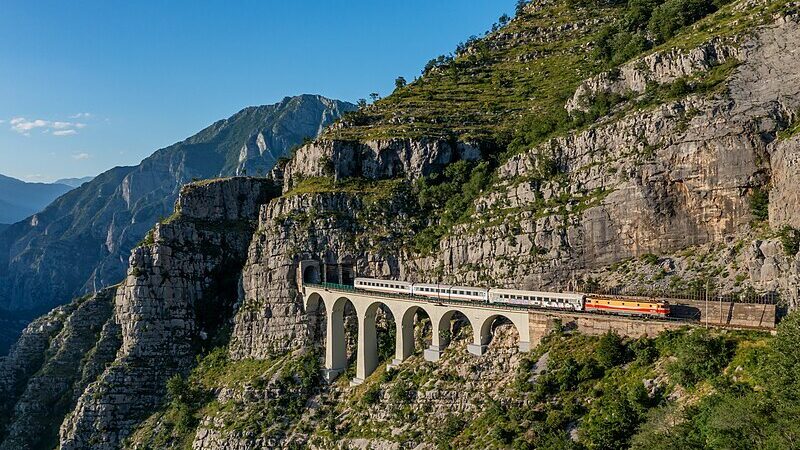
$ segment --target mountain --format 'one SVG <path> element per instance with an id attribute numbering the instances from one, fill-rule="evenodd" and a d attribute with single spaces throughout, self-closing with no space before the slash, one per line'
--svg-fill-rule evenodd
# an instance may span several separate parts
<path id="1" fill-rule="evenodd" d="M 227 119 L 218 121 L 188 139 L 157 151 L 136 166 L 112 168 L 63 196 L 26 221 L 13 224 L 0 235 L 0 309 L 8 311 L 43 311 L 68 301 L 74 296 L 117 283 L 123 278 L 129 252 L 158 220 L 169 215 L 181 186 L 190 181 L 246 173 L 251 175 L 266 174 L 280 157 L 287 156 L 291 148 L 316 135 L 343 113 L 354 108 L 351 104 L 313 95 L 283 98 L 278 104 L 246 108 Z"/>
<path id="2" fill-rule="evenodd" d="M 459 44 L 455 54 L 432 59 L 419 79 L 349 114 L 298 149 L 266 179 L 240 176 L 184 184 L 168 219 L 158 222 L 130 254 L 127 274 L 120 284 L 60 306 L 30 324 L 0 367 L 0 448 L 192 448 L 201 450 L 275 448 L 567 448 L 571 449 L 736 448 L 794 448 L 799 434 L 800 310 L 800 190 L 796 181 L 800 150 L 800 62 L 794 49 L 800 38 L 800 16 L 796 2 L 785 0 L 655 1 L 521 0 L 515 18 L 504 17 L 487 35 Z M 450 302 L 418 303 L 419 310 L 348 302 L 349 288 L 326 285 L 330 309 L 305 296 L 299 277 L 335 282 L 350 275 L 496 288 L 622 292 L 633 296 L 704 298 L 704 309 L 673 298 L 675 309 L 690 309 L 697 319 L 685 322 L 546 310 L 529 311 L 530 353 L 521 344 L 521 326 L 503 320 L 503 309 L 486 320 L 455 315 Z M 741 309 L 775 311 L 774 296 L 790 311 L 776 328 L 731 330 Z M 349 363 L 340 379 L 325 383 L 319 361 L 342 355 Z M 397 353 L 398 332 L 414 337 L 410 357 L 388 369 Z M 352 387 L 354 360 L 379 362 L 376 371 Z M 308 259 L 322 266 L 319 273 L 301 271 Z M 222 165 L 251 173 L 233 158 Z M 439 362 L 425 359 L 443 348 Z"/>
<path id="3" fill-rule="evenodd" d="M 72 189 L 69 185 L 57 183 L 30 183 L 6 176 L 0 174 L 0 223 L 13 223 L 24 219 L 41 210 L 58 197 Z"/>
<path id="4" fill-rule="evenodd" d="M 88 177 L 74 178 L 66 178 L 60 179 L 55 181 L 54 184 L 62 184 L 70 186 L 74 188 L 81 186 L 81 185 L 90 181 L 95 177 L 92 176 L 86 176 Z"/>

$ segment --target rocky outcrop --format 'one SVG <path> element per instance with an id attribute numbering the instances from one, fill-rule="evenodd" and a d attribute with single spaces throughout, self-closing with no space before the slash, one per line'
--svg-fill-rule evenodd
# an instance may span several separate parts
<path id="1" fill-rule="evenodd" d="M 158 220 L 169 215 L 182 186 L 192 181 L 244 173 L 266 175 L 278 159 L 288 155 L 292 147 L 316 135 L 343 112 L 353 109 L 355 105 L 312 95 L 285 98 L 278 104 L 247 108 L 225 120 L 220 120 L 192 137 L 156 152 L 136 167 L 115 167 L 69 193 L 26 221 L 12 225 L 0 235 L 0 310 L 25 311 L 29 318 L 80 295 L 117 283 L 124 278 L 128 255 Z M 240 152 L 254 140 L 262 139 L 265 146 L 262 152 Z M 0 355 L 5 352 L 0 342 Z"/>
<path id="2" fill-rule="evenodd" d="M 367 206 L 359 196 L 350 194 L 300 195 L 278 198 L 261 208 L 257 231 L 251 242 L 243 272 L 241 305 L 235 318 L 230 347 L 232 358 L 262 358 L 291 349 L 309 342 L 310 335 L 297 284 L 297 264 L 302 259 L 315 259 L 330 264 L 354 264 L 357 274 L 399 275 L 397 245 L 391 233 L 401 234 L 401 230 L 409 225 L 403 221 L 409 215 L 403 211 L 407 204 L 400 193 L 393 192 Z M 338 280 L 339 274 L 332 274 L 331 281 Z"/>
<path id="3" fill-rule="evenodd" d="M 629 95 L 642 94 L 651 86 L 671 83 L 680 78 L 688 78 L 710 70 L 727 62 L 740 60 L 740 48 L 734 43 L 719 38 L 688 51 L 675 49 L 654 53 L 622 66 L 612 72 L 606 72 L 585 81 L 577 88 L 574 95 L 566 104 L 566 108 L 570 113 L 577 110 L 586 111 L 588 107 L 587 102 L 591 102 L 593 98 L 602 93 L 606 94 Z"/>
<path id="4" fill-rule="evenodd" d="M 787 225 L 796 229 L 800 229 L 800 185 L 797 181 L 800 174 L 800 136 L 796 135 L 785 139 L 778 139 L 770 148 L 771 188 L 769 192 L 770 201 L 769 210 L 770 225 L 775 228 Z M 799 118 L 795 116 L 795 123 Z"/>
<path id="5" fill-rule="evenodd" d="M 127 277 L 116 293 L 113 319 L 105 323 L 75 386 L 86 385 L 60 429 L 61 448 L 118 448 L 130 437 L 143 439 L 130 445 L 163 442 L 205 449 L 288 445 L 333 446 L 327 436 L 346 436 L 349 429 L 374 424 L 374 439 L 360 438 L 347 445 L 391 447 L 401 441 L 423 446 L 433 441 L 424 424 L 454 415 L 473 415 L 502 397 L 522 361 L 513 346 L 513 329 L 498 327 L 487 358 L 467 361 L 462 347 L 446 356 L 440 368 L 432 369 L 417 355 L 398 378 L 372 393 L 381 405 L 344 406 L 345 386 L 336 386 L 309 400 L 311 387 L 290 399 L 294 422 L 285 420 L 286 393 L 308 381 L 284 370 L 290 356 L 314 345 L 316 320 L 305 315 L 298 287 L 298 262 L 309 258 L 323 263 L 322 279 L 337 282 L 350 266 L 357 275 L 494 286 L 557 289 L 583 281 L 609 286 L 689 288 L 700 280 L 717 279 L 716 289 L 726 292 L 779 291 L 796 306 L 800 263 L 775 232 L 782 225 L 797 226 L 797 138 L 790 134 L 800 106 L 797 60 L 785 56 L 800 39 L 800 23 L 789 15 L 734 39 L 714 39 L 692 50 L 661 50 L 585 81 L 565 107 L 575 115 L 601 94 L 624 94 L 605 116 L 502 159 L 479 145 L 436 138 L 403 138 L 355 141 L 324 139 L 300 147 L 290 162 L 272 171 L 284 181 L 281 190 L 265 179 L 235 178 L 193 183 L 181 192 L 174 214 L 160 223 L 132 253 Z M 433 248 L 420 252 L 413 245 L 421 230 L 436 223 L 436 217 L 421 216 L 414 186 L 418 178 L 438 173 L 451 162 L 484 158 L 498 167 L 467 211 Z M 65 328 L 67 309 L 44 318 L 20 343 L 3 367 L 2 390 L 22 399 L 25 383 L 41 366 L 49 339 Z M 200 425 L 181 434 L 168 426 L 174 404 L 164 405 L 165 382 L 175 374 L 186 375 L 210 348 L 219 346 L 211 370 L 195 381 L 205 400 L 190 413 Z M 242 158 L 271 158 L 268 132 L 261 130 L 235 147 Z M 147 180 L 124 175 L 119 202 L 135 205 Z M 700 89 L 649 97 L 680 78 L 709 81 Z M 770 226 L 753 215 L 753 194 L 769 189 Z M 229 124 L 219 122 L 207 130 L 209 136 L 224 136 Z M 588 26 L 561 23 L 547 33 Z M 224 165 L 252 171 L 236 157 Z M 114 351 L 117 332 L 120 338 L 113 365 L 103 364 Z M 387 404 L 408 416 L 394 417 Z M 426 417 L 406 426 L 404 418 Z M 219 375 L 225 367 L 243 370 Z M 118 245 L 113 235 L 105 245 Z"/>
<path id="6" fill-rule="evenodd" d="M 284 176 L 284 191 L 289 190 L 305 177 L 332 176 L 338 179 L 353 177 L 361 177 L 369 179 L 380 179 L 406 176 L 413 179 L 439 172 L 449 163 L 459 160 L 476 160 L 481 158 L 481 150 L 479 144 L 463 142 L 454 142 L 438 139 L 423 139 L 418 140 L 406 139 L 395 139 L 360 142 L 333 140 L 320 140 L 301 147 L 286 166 Z"/>
<path id="7" fill-rule="evenodd" d="M 179 215 L 168 222 L 156 225 L 150 242 L 132 251 L 128 276 L 117 292 L 115 319 L 122 332 L 122 345 L 113 365 L 83 392 L 73 414 L 65 420 L 61 430 L 61 449 L 117 448 L 138 422 L 149 415 L 160 403 L 164 394 L 167 379 L 174 374 L 184 374 L 193 366 L 196 354 L 211 345 L 228 323 L 237 297 L 240 272 L 253 229 L 257 204 L 266 202 L 273 190 L 271 181 L 264 179 L 234 178 L 229 180 L 205 182 L 183 188 L 176 206 Z"/>
<path id="8" fill-rule="evenodd" d="M 792 121 L 800 105 L 800 86 L 794 60 L 783 56 L 800 36 L 800 27 L 794 20 L 782 20 L 740 43 L 736 56 L 740 63 L 721 86 L 709 94 L 694 94 L 643 110 L 621 110 L 585 131 L 557 138 L 512 158 L 497 170 L 505 182 L 477 202 L 475 222 L 456 230 L 442 242 L 438 254 L 414 263 L 414 272 L 429 272 L 440 266 L 457 281 L 526 287 L 561 286 L 588 270 L 647 253 L 666 253 L 709 242 L 723 242 L 726 236 L 740 232 L 751 220 L 750 195 L 769 182 L 773 154 L 780 186 L 770 200 L 771 211 L 797 211 L 792 183 L 785 182 L 794 169 L 791 143 L 783 144 L 778 133 Z M 687 62 L 671 62 L 673 52 L 648 56 L 648 67 L 666 81 L 716 65 L 722 52 L 706 50 L 688 53 Z M 558 174 L 541 175 L 541 161 L 554 160 Z M 627 64 L 622 72 L 640 70 L 639 60 Z"/>
<path id="9" fill-rule="evenodd" d="M 120 343 L 118 338 L 119 330 L 110 323 L 112 315 L 114 289 L 112 288 L 70 304 L 72 311 L 68 313 L 59 332 L 51 340 L 45 353 L 45 361 L 37 372 L 25 380 L 24 389 L 14 405 L 13 412 L 8 415 L 8 421 L 0 439 L 0 449 L 24 449 L 51 448 L 58 443 L 58 431 L 61 420 L 75 405 L 78 398 L 90 381 L 94 380 L 100 370 L 112 361 Z"/>
<path id="10" fill-rule="evenodd" d="M 11 416 L 15 402 L 24 390 L 28 379 L 41 368 L 46 359 L 45 353 L 49 347 L 51 341 L 62 329 L 66 320 L 74 310 L 73 303 L 56 308 L 46 315 L 37 319 L 27 326 L 7 357 L 0 359 L 0 417 L 6 418 Z"/>

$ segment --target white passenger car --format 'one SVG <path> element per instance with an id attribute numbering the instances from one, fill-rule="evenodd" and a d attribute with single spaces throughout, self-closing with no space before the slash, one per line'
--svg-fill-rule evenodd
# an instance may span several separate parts
<path id="1" fill-rule="evenodd" d="M 412 288 L 414 295 L 435 298 L 443 300 L 477 301 L 484 302 L 488 302 L 488 289 L 473 287 L 436 284 L 415 283 Z"/>
<path id="2" fill-rule="evenodd" d="M 390 293 L 411 294 L 412 292 L 412 283 L 403 281 L 388 280 L 368 278 L 356 278 L 354 281 L 354 287 L 357 289 L 361 289 L 370 291 Z"/>
<path id="3" fill-rule="evenodd" d="M 494 303 L 530 306 L 545 308 L 563 309 L 579 311 L 583 311 L 584 307 L 584 295 L 580 294 L 572 294 L 548 292 L 516 290 L 506 289 L 490 289 L 489 302 Z"/>

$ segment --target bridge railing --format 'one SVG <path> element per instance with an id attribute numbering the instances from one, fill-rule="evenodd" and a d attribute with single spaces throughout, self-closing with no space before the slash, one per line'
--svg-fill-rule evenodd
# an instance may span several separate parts
<path id="1" fill-rule="evenodd" d="M 520 305 L 504 303 L 496 303 L 449 299 L 441 298 L 435 298 L 410 294 L 394 293 L 389 293 L 358 289 L 351 285 L 344 285 L 333 283 L 304 283 L 305 287 L 321 288 L 346 292 L 361 293 L 374 297 L 380 297 L 394 299 L 405 299 L 445 305 L 462 306 L 491 306 L 491 307 L 522 311 L 565 312 L 586 315 L 596 316 L 598 313 L 566 309 L 539 307 L 531 305 Z M 687 320 L 676 317 L 649 317 L 629 316 L 641 320 L 656 320 L 684 322 Z"/>
<path id="2" fill-rule="evenodd" d="M 707 291 L 703 289 L 682 290 L 660 289 L 651 289 L 620 287 L 609 288 L 587 285 L 577 285 L 577 292 L 588 294 L 631 297 L 656 298 L 670 300 L 678 300 L 721 302 L 776 305 L 780 300 L 780 295 L 776 292 L 759 293 L 754 291 L 747 291 L 729 294 L 720 294 L 711 290 Z"/>

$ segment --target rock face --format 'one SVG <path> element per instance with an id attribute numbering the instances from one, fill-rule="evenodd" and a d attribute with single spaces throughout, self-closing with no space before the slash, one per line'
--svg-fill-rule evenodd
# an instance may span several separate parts
<path id="1" fill-rule="evenodd" d="M 176 205 L 180 215 L 170 222 L 157 225 L 153 232 L 152 243 L 136 248 L 131 256 L 129 275 L 117 291 L 115 320 L 121 328 L 122 344 L 115 361 L 80 397 L 74 412 L 64 423 L 61 430 L 61 448 L 117 448 L 137 423 L 158 406 L 164 393 L 167 379 L 174 374 L 186 373 L 193 364 L 195 354 L 212 340 L 230 318 L 238 290 L 238 274 L 245 257 L 258 204 L 266 202 L 273 191 L 272 182 L 264 179 L 235 178 L 227 181 L 202 183 L 184 188 Z"/>
<path id="2" fill-rule="evenodd" d="M 194 136 L 156 152 L 137 166 L 114 168 L 69 193 L 26 221 L 14 224 L 0 234 L 0 309 L 25 317 L 45 311 L 74 297 L 118 282 L 124 277 L 128 254 L 158 220 L 169 215 L 181 187 L 192 180 L 234 175 L 244 173 L 266 175 L 278 158 L 287 156 L 293 146 L 317 135 L 321 129 L 344 112 L 352 109 L 353 105 L 318 96 L 305 95 L 286 98 L 278 104 L 247 108 L 229 118 L 215 123 Z M 255 152 L 247 150 L 254 141 L 264 147 Z M 0 342 L 0 355 L 5 346 Z"/>
<path id="3" fill-rule="evenodd" d="M 7 361 L 3 364 L 3 414 L 4 420 L 0 443 L 1 449 L 26 449 L 51 448 L 58 444 L 58 430 L 62 418 L 74 408 L 79 396 L 113 359 L 120 344 L 119 329 L 112 319 L 114 289 L 107 289 L 91 297 L 80 299 L 51 313 L 47 322 L 37 321 L 30 325 Z M 38 358 L 30 358 L 30 351 L 37 351 L 45 357 L 35 372 L 13 363 L 23 358 L 35 363 Z"/>
<path id="4" fill-rule="evenodd" d="M 794 134 L 800 108 L 800 61 L 789 56 L 800 37 L 798 16 L 771 16 L 768 24 L 729 39 L 713 39 L 692 49 L 660 50 L 583 81 L 562 106 L 574 116 L 590 108 L 595 99 L 616 94 L 622 99 L 595 121 L 499 159 L 490 146 L 437 138 L 403 138 L 358 141 L 325 139 L 303 145 L 286 165 L 272 170 L 276 181 L 239 177 L 193 183 L 181 190 L 174 214 L 157 225 L 131 254 L 127 276 L 115 293 L 112 319 L 98 298 L 61 307 L 33 323 L 0 368 L 0 391 L 9 420 L 2 445 L 10 446 L 46 427 L 25 422 L 66 386 L 55 383 L 38 398 L 27 392 L 39 383 L 37 374 L 69 339 L 62 330 L 98 330 L 99 337 L 76 340 L 80 348 L 96 348 L 79 370 L 70 364 L 74 404 L 60 426 L 59 445 L 63 449 L 193 445 L 195 449 L 246 448 L 295 444 L 331 448 L 323 435 L 308 443 L 308 428 L 323 418 L 334 429 L 388 422 L 389 410 L 344 405 L 337 386 L 313 398 L 299 367 L 281 365 L 317 342 L 316 319 L 305 314 L 297 285 L 299 260 L 313 259 L 324 263 L 321 278 L 336 282 L 351 266 L 355 274 L 421 281 L 440 280 L 493 287 L 560 288 L 582 281 L 607 286 L 686 288 L 699 281 L 714 280 L 720 292 L 740 294 L 748 289 L 778 291 L 792 308 L 797 305 L 800 260 L 790 241 L 786 246 L 777 230 L 800 222 L 797 182 L 799 140 Z M 513 341 L 511 329 L 499 329 L 489 356 L 479 362 L 445 361 L 437 376 L 463 381 L 422 379 L 425 373 L 405 373 L 419 387 L 411 397 L 381 391 L 371 395 L 400 396 L 408 412 L 423 411 L 436 421 L 452 413 L 469 414 L 502 397 L 496 387 L 510 385 L 521 358 L 504 340 Z M 471 202 L 467 220 L 460 219 L 428 252 L 416 251 L 413 240 L 436 219 L 421 216 L 415 183 L 457 161 L 495 160 L 494 173 Z M 166 381 L 174 375 L 186 375 L 215 348 L 212 370 L 200 382 L 211 400 L 189 412 L 199 422 L 182 433 L 170 427 L 165 401 Z M 276 137 L 262 129 L 236 144 L 235 157 L 220 163 L 234 171 L 249 172 L 268 166 Z M 131 168 L 100 176 L 118 180 L 119 189 L 105 192 L 124 205 L 139 205 L 149 182 L 162 179 Z M 378 438 L 347 443 L 351 446 L 392 448 L 394 434 L 421 446 L 432 441 L 423 431 L 398 428 Z M 187 145 L 203 147 L 232 131 L 228 120 L 214 125 Z M 760 220 L 754 200 L 755 193 L 769 191 L 769 221 Z M 92 326 L 71 323 L 98 307 Z M 295 421 L 273 433 L 288 410 Z M 165 166 L 184 167 L 190 151 Z M 676 80 L 683 80 L 692 87 L 675 91 Z M 215 380 L 227 366 L 240 370 Z M 303 385 L 302 395 L 282 397 Z M 278 374 L 289 366 L 298 373 Z M 112 365 L 103 364 L 116 351 Z M 258 116 L 251 109 L 243 117 Z"/>
<path id="5" fill-rule="evenodd" d="M 337 179 L 352 177 L 360 177 L 370 179 L 380 179 L 407 176 L 413 179 L 439 172 L 449 163 L 459 160 L 477 160 L 481 158 L 481 151 L 478 144 L 459 142 L 455 143 L 439 139 L 393 139 L 362 142 L 321 140 L 301 147 L 284 169 L 285 185 L 287 190 L 294 186 L 298 180 L 307 177 L 333 176 Z"/>

